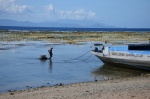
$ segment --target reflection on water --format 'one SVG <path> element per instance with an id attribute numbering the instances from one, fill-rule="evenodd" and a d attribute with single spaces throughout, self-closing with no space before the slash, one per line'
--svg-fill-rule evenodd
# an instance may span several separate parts
<path id="1" fill-rule="evenodd" d="M 109 79 L 107 78 L 111 79 L 112 78 L 125 77 L 140 76 L 142 74 L 149 73 L 147 71 L 143 71 L 135 69 L 132 69 L 120 67 L 116 67 L 112 65 L 104 64 L 104 65 L 94 70 L 92 73 L 95 77 L 96 79 L 100 79 L 98 78 L 101 77 L 105 79 Z"/>
<path id="2" fill-rule="evenodd" d="M 50 60 L 49 65 L 50 73 L 52 73 L 52 59 L 48 59 Z"/>

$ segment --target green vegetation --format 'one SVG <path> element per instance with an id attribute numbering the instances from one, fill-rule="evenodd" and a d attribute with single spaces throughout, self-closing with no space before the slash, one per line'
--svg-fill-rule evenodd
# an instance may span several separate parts
<path id="1" fill-rule="evenodd" d="M 147 41 L 150 39 L 150 33 L 148 32 L 39 32 L 33 31 L 29 32 L 13 31 L 0 31 L 0 41 L 6 41 L 11 42 L 11 41 L 32 40 L 46 40 L 52 42 L 70 43 L 80 42 L 85 41 L 107 41 L 111 43 L 115 42 L 116 41 L 128 41 L 132 42 Z"/>

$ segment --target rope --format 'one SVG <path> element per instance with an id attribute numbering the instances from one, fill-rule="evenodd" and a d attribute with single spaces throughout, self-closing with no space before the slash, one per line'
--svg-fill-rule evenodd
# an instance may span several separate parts
<path id="1" fill-rule="evenodd" d="M 87 52 L 78 57 L 66 60 L 62 60 L 64 61 L 67 61 L 76 60 L 84 56 L 90 52 L 91 51 L 87 51 Z M 81 60 L 84 61 L 85 61 L 89 59 L 93 54 L 90 55 L 90 56 L 85 59 Z M 40 59 L 40 58 L 39 57 L 39 59 Z"/>
<path id="2" fill-rule="evenodd" d="M 93 54 L 92 53 L 89 57 L 81 61 L 85 61 L 89 59 Z"/>
<path id="3" fill-rule="evenodd" d="M 63 61 L 69 61 L 78 59 L 82 57 L 88 53 L 91 51 L 89 51 L 84 54 L 78 57 L 72 59 L 66 60 Z"/>

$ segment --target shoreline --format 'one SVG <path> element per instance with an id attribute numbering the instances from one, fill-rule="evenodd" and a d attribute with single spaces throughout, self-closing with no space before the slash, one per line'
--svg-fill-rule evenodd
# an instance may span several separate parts
<path id="1" fill-rule="evenodd" d="M 110 79 L 101 81 L 89 82 L 79 83 L 69 84 L 65 85 L 61 84 L 57 86 L 45 87 L 31 89 L 19 91 L 2 93 L 0 95 L 0 99 L 111 99 L 121 99 L 119 98 L 128 99 L 132 98 L 139 99 L 149 99 L 150 97 L 150 74 L 145 74 L 147 75 L 143 75 L 136 77 L 132 77 L 122 78 Z"/>

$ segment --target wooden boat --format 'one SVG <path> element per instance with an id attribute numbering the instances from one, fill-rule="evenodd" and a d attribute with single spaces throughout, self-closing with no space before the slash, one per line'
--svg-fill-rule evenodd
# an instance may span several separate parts
<path id="1" fill-rule="evenodd" d="M 118 46 L 108 46 L 102 45 L 100 49 L 94 48 L 96 49 L 91 51 L 92 53 L 93 54 L 98 57 L 101 61 L 107 64 L 114 64 L 116 66 L 122 66 L 134 68 L 138 68 L 143 69 L 150 70 L 150 44 L 128 44 L 130 45 Z"/>

